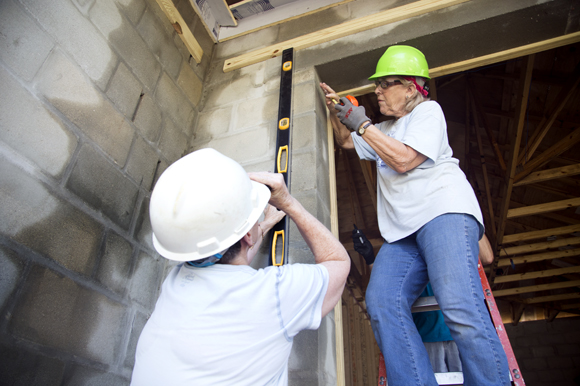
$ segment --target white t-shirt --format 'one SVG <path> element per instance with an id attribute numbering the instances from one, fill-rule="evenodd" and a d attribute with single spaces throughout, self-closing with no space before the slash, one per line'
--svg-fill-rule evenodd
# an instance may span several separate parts
<path id="1" fill-rule="evenodd" d="M 405 144 L 429 158 L 420 165 L 407 173 L 398 173 L 385 164 L 365 140 L 355 133 L 351 133 L 357 153 L 361 159 L 374 160 L 377 164 L 377 207 L 379 228 L 382 236 L 387 242 L 393 242 L 411 235 L 435 217 L 447 213 L 463 213 L 473 215 L 481 225 L 480 229 L 483 233 L 483 221 L 480 208 L 472 188 L 459 167 L 459 161 L 452 157 L 452 150 L 448 142 L 446 122 L 440 106 L 435 101 L 427 101 L 420 104 L 410 113 L 397 120 L 381 122 L 375 126 L 385 134 Z"/>
<path id="2" fill-rule="evenodd" d="M 323 265 L 295 264 L 256 270 L 248 266 L 220 265 L 220 264 L 198 269 L 182 263 L 173 269 L 165 281 L 154 311 L 143 330 L 138 342 L 131 386 L 152 385 L 193 385 L 197 386 L 212 385 L 260 386 L 267 385 L 285 386 L 288 382 L 288 361 L 294 337 L 302 329 L 317 329 L 321 321 L 321 309 L 328 285 L 328 271 Z"/>

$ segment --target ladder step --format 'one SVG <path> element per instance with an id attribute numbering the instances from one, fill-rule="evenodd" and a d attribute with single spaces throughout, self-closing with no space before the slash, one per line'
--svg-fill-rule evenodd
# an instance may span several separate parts
<path id="1" fill-rule="evenodd" d="M 438 385 L 463 385 L 463 373 L 461 372 L 449 372 L 445 373 L 435 373 L 435 377 L 438 383 Z"/>
<path id="2" fill-rule="evenodd" d="M 412 313 L 423 312 L 431 311 L 440 310 L 440 308 L 434 296 L 429 296 L 425 297 L 419 297 L 413 305 L 411 309 Z"/>

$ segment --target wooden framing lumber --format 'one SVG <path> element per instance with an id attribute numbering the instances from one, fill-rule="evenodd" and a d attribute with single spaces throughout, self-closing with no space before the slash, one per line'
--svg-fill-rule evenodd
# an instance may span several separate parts
<path id="1" fill-rule="evenodd" d="M 514 187 L 519 186 L 536 183 L 542 182 L 565 177 L 568 177 L 580 174 L 580 164 L 575 164 L 566 166 L 532 173 L 527 176 L 516 183 L 514 183 Z"/>
<path id="2" fill-rule="evenodd" d="M 565 304 L 559 305 L 559 309 L 564 310 L 576 309 L 580 309 L 580 303 L 575 303 L 571 304 Z"/>
<path id="3" fill-rule="evenodd" d="M 513 288 L 501 290 L 497 290 L 493 291 L 494 298 L 505 296 L 534 292 L 545 291 L 555 289 L 559 289 L 575 287 L 580 287 L 580 280 L 573 281 L 566 281 L 554 283 L 522 287 Z"/>
<path id="4" fill-rule="evenodd" d="M 369 195 L 373 204 L 376 214 L 377 210 L 377 194 L 375 186 L 375 183 L 372 178 L 371 173 L 369 166 L 370 166 L 370 162 L 365 160 L 359 160 L 362 171 L 367 187 L 369 191 Z"/>
<path id="5" fill-rule="evenodd" d="M 419 0 L 412 3 L 356 19 L 282 42 L 260 49 L 255 50 L 233 58 L 225 60 L 223 68 L 223 72 L 228 72 L 278 56 L 286 49 L 292 47 L 297 51 L 343 37 L 347 36 L 388 24 L 418 16 L 452 6 L 466 2 L 469 0 Z"/>
<path id="6" fill-rule="evenodd" d="M 503 244 L 508 244 L 521 241 L 526 241 L 536 239 L 546 238 L 552 236 L 556 236 L 570 234 L 574 232 L 580 232 L 580 224 L 578 225 L 573 225 L 556 228 L 520 233 L 504 236 L 503 240 Z"/>
<path id="7" fill-rule="evenodd" d="M 580 42 L 580 31 L 575 33 L 564 35 L 554 38 L 490 54 L 430 69 L 429 74 L 432 79 L 492 64 L 517 58 L 522 56 L 540 52 L 555 48 Z M 359 96 L 372 92 L 375 88 L 375 84 L 370 84 L 364 86 L 342 91 L 337 94 L 341 97 L 348 95 Z"/>
<path id="8" fill-rule="evenodd" d="M 566 209 L 568 208 L 580 206 L 580 197 L 576 198 L 557 201 L 554 202 L 527 206 L 519 208 L 513 209 L 508 210 L 507 215 L 509 219 L 518 217 L 541 214 L 544 213 L 553 212 Z"/>
<path id="9" fill-rule="evenodd" d="M 556 240 L 543 242 L 539 243 L 529 244 L 519 246 L 507 248 L 503 248 L 500 252 L 500 256 L 508 256 L 520 254 L 524 253 L 528 253 L 552 248 L 556 248 L 580 244 L 580 237 L 574 237 L 572 238 L 560 239 Z"/>
<path id="10" fill-rule="evenodd" d="M 524 170 L 515 176 L 515 182 L 520 181 L 538 168 L 544 165 L 558 156 L 568 150 L 579 142 L 580 142 L 580 127 L 567 135 L 562 139 L 541 154 L 531 160 L 525 165 Z"/>
<path id="11" fill-rule="evenodd" d="M 549 302 L 564 300 L 576 299 L 580 299 L 580 292 L 576 292 L 572 293 L 555 295 L 551 295 L 539 297 L 529 298 L 522 299 L 525 304 L 533 304 Z"/>
<path id="12" fill-rule="evenodd" d="M 580 249 L 571 249 L 559 251 L 537 254 L 506 258 L 499 259 L 498 262 L 497 267 L 502 267 L 511 266 L 512 262 L 515 265 L 557 259 L 557 258 L 572 257 L 580 255 Z"/>
<path id="13" fill-rule="evenodd" d="M 198 64 L 201 62 L 203 54 L 203 50 L 196 39 L 174 4 L 172 0 L 156 0 L 158 4 L 174 28 L 194 59 Z"/>
<path id="14" fill-rule="evenodd" d="M 576 273 L 580 273 L 580 266 L 576 266 L 572 267 L 554 269 L 539 271 L 535 271 L 523 273 L 501 276 L 496 277 L 495 282 L 496 284 L 524 280 L 557 276 Z"/>
<path id="15" fill-rule="evenodd" d="M 518 324 L 522 316 L 526 306 L 526 304 L 521 303 L 517 305 L 517 308 L 512 308 L 513 313 L 512 314 L 512 323 L 515 327 Z"/>

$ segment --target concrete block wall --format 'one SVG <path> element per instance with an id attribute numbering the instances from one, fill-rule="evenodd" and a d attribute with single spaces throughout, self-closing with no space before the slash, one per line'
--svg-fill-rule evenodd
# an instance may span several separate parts
<path id="1" fill-rule="evenodd" d="M 550 323 L 544 320 L 538 321 L 523 322 L 515 326 L 508 324 L 504 325 L 526 384 L 530 386 L 577 386 L 580 382 L 580 317 L 556 319 Z"/>
<path id="2" fill-rule="evenodd" d="M 123 385 L 129 383 L 137 339 L 154 306 L 160 284 L 167 270 L 166 262 L 153 250 L 147 209 L 151 190 L 157 177 L 168 165 L 189 151 L 188 144 L 198 115 L 203 83 L 214 46 L 194 12 L 182 12 L 204 49 L 203 61 L 197 65 L 154 0 L 2 0 L 0 4 L 0 216 L 0 384 L 37 385 Z M 187 0 L 177 2 L 178 7 L 186 10 Z"/>

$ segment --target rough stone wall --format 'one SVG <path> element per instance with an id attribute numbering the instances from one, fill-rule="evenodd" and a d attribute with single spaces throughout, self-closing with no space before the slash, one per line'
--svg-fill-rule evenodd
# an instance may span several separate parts
<path id="1" fill-rule="evenodd" d="M 544 320 L 520 323 L 516 326 L 509 324 L 505 325 L 515 355 L 521 370 L 524 380 L 528 386 L 576 386 L 580 381 L 580 318 L 563 318 L 548 322 Z"/>
<path id="2" fill-rule="evenodd" d="M 167 166 L 188 151 L 187 145 L 197 116 L 202 86 L 214 45 L 193 13 L 184 14 L 205 52 L 202 63 L 196 64 L 154 0 L 1 0 L 0 5 L 0 255 L 0 384 L 37 385 L 127 385 L 133 365 L 137 338 L 154 305 L 166 263 L 153 249 L 147 208 L 150 192 L 155 180 Z"/>

